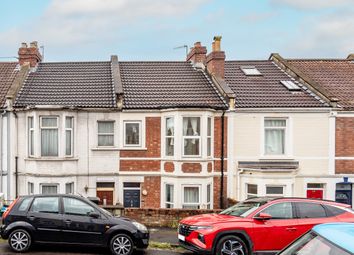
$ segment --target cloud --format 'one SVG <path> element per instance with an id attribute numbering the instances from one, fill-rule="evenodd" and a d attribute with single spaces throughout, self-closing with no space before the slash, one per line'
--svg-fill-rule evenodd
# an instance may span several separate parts
<path id="1" fill-rule="evenodd" d="M 88 43 L 92 41 L 103 41 L 114 38 L 118 40 L 124 38 L 124 31 L 128 30 L 140 22 L 142 27 L 152 24 L 159 24 L 164 18 L 177 18 L 182 19 L 204 4 L 212 0 L 52 0 L 48 7 L 41 16 L 28 23 L 19 26 L 0 33 L 0 38 L 8 38 L 5 40 L 8 45 L 17 45 L 22 41 L 37 40 L 41 43 L 47 44 L 53 46 L 69 46 L 73 44 Z"/>
<path id="2" fill-rule="evenodd" d="M 295 38 L 292 38 L 292 42 L 287 44 L 286 51 L 292 54 L 300 54 L 304 56 L 311 57 L 337 56 L 343 58 L 347 56 L 350 53 L 354 52 L 354 32 L 354 17 L 352 11 L 343 11 L 317 17 L 314 17 L 310 19 L 304 20 L 304 22 L 299 25 L 300 29 L 295 33 Z"/>
<path id="3" fill-rule="evenodd" d="M 258 23 L 272 18 L 276 16 L 276 13 L 274 12 L 265 12 L 263 13 L 253 13 L 245 15 L 241 17 L 241 20 L 248 23 Z"/>
<path id="4" fill-rule="evenodd" d="M 353 0 L 270 0 L 270 3 L 276 5 L 280 5 L 287 6 L 293 8 L 305 10 L 309 10 L 320 9 L 326 8 L 341 7 L 349 5 L 352 5 L 354 2 Z"/>

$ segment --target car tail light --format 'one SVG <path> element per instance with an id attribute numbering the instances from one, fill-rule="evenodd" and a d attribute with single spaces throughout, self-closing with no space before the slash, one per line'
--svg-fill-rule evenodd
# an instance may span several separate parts
<path id="1" fill-rule="evenodd" d="M 4 213 L 2 219 L 5 220 L 5 219 L 12 209 L 13 207 L 16 203 L 18 199 L 17 197 L 10 205 Z"/>

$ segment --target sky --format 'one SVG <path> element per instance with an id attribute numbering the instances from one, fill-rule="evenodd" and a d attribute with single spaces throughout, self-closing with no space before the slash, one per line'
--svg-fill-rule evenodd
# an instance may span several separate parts
<path id="1" fill-rule="evenodd" d="M 39 45 L 44 46 L 45 61 L 78 61 L 109 60 L 111 55 L 118 55 L 119 60 L 185 60 L 185 48 L 174 49 L 184 45 L 191 47 L 195 42 L 199 41 L 210 50 L 214 35 L 222 35 L 222 47 L 228 60 L 259 59 L 268 59 L 271 53 L 280 53 L 283 57 L 296 58 L 344 58 L 354 51 L 354 0 L 25 0 L 0 0 L 0 57 L 16 56 L 21 42 L 38 41 Z"/>

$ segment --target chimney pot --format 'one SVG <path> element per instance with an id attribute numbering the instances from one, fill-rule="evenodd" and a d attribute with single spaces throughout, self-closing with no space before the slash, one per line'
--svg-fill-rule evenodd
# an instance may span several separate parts
<path id="1" fill-rule="evenodd" d="M 221 41 L 222 37 L 220 36 L 214 36 L 214 38 L 215 50 L 212 51 L 221 51 Z"/>
<path id="2" fill-rule="evenodd" d="M 204 65 L 205 65 L 206 61 L 206 56 L 207 50 L 205 46 L 202 46 L 201 41 L 200 43 L 199 41 L 194 43 L 194 47 L 191 48 L 190 51 L 187 56 L 187 61 L 191 61 L 194 64 L 200 63 Z"/>
<path id="3" fill-rule="evenodd" d="M 30 43 L 30 47 L 33 48 L 38 48 L 38 42 L 36 41 L 34 41 Z"/>
<path id="4" fill-rule="evenodd" d="M 28 47 L 27 43 L 23 42 L 21 44 L 21 48 L 27 48 Z"/>

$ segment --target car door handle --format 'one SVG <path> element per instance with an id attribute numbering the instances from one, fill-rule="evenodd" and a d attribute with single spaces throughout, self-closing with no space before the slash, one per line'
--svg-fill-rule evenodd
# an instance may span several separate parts
<path id="1" fill-rule="evenodd" d="M 286 230 L 292 232 L 297 231 L 297 228 L 293 227 L 288 227 L 290 228 L 286 228 Z"/>
<path id="2" fill-rule="evenodd" d="M 69 220 L 65 220 L 65 222 L 67 225 L 71 224 L 72 221 L 68 219 Z"/>

